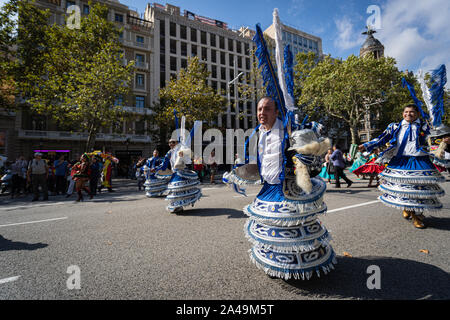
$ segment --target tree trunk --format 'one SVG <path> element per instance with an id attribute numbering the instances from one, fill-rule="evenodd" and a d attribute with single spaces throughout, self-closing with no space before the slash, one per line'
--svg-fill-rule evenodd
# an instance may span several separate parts
<path id="1" fill-rule="evenodd" d="M 89 133 L 88 138 L 86 143 L 85 152 L 91 152 L 95 144 L 96 132 L 97 131 L 95 128 L 94 124 L 91 124 L 89 128 Z"/>
<path id="2" fill-rule="evenodd" d="M 353 126 L 350 126 L 351 138 L 352 144 L 358 144 L 359 140 L 358 133 L 357 135 L 358 131 L 357 128 Z"/>

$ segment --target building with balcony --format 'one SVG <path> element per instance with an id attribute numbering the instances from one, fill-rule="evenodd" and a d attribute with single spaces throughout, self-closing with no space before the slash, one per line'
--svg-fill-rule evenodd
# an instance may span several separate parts
<path id="1" fill-rule="evenodd" d="M 130 119 L 111 128 L 105 128 L 96 137 L 95 149 L 109 151 L 116 155 L 124 165 L 131 162 L 132 158 L 142 155 L 148 157 L 156 146 L 152 141 L 148 132 L 150 126 L 146 118 L 150 113 L 151 98 L 150 91 L 153 74 L 151 65 L 153 50 L 153 26 L 152 22 L 145 20 L 134 10 L 116 0 L 93 0 L 94 3 L 102 3 L 108 7 L 108 19 L 116 24 L 118 28 L 123 28 L 119 39 L 123 46 L 123 63 L 127 64 L 133 60 L 135 67 L 132 85 L 132 94 L 126 97 L 118 96 L 114 105 L 121 105 L 125 111 L 131 115 Z M 87 137 L 87 133 L 77 132 L 76 128 L 68 127 L 44 116 L 33 113 L 23 103 L 23 107 L 15 114 L 14 147 L 9 153 L 14 156 L 21 155 L 30 156 L 34 150 L 49 150 L 64 151 L 70 159 L 77 158 L 84 150 Z M 49 9 L 51 14 L 49 23 L 64 24 L 68 8 L 74 5 L 79 7 L 82 16 L 88 15 L 90 11 L 88 0 L 36 0 L 36 5 L 43 9 Z"/>
<path id="2" fill-rule="evenodd" d="M 157 100 L 159 93 L 159 89 L 165 87 L 167 83 L 172 77 L 176 77 L 179 69 L 187 67 L 188 57 L 197 56 L 206 66 L 210 74 L 208 84 L 230 101 L 225 113 L 218 115 L 217 121 L 214 125 L 225 128 L 238 128 L 247 129 L 256 126 L 256 99 L 250 101 L 241 97 L 236 87 L 236 83 L 229 83 L 242 73 L 236 82 L 245 83 L 245 75 L 249 74 L 254 58 L 250 51 L 254 46 L 251 38 L 245 33 L 229 29 L 226 23 L 218 20 L 200 16 L 190 11 L 184 10 L 183 13 L 179 7 L 168 4 L 164 6 L 156 3 L 146 5 L 145 18 L 154 24 L 154 46 L 153 64 L 155 68 L 154 79 L 151 89 L 151 95 Z"/>

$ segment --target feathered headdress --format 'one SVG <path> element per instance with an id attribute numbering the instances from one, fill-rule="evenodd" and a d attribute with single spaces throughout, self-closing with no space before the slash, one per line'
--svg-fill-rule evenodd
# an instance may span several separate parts
<path id="1" fill-rule="evenodd" d="M 273 66 L 270 58 L 270 54 L 265 40 L 263 36 L 263 33 L 259 24 L 256 24 L 256 34 L 253 39 L 257 47 L 255 54 L 259 62 L 259 66 L 261 69 L 262 74 L 263 82 L 266 87 L 267 95 L 271 97 L 276 103 L 282 119 L 284 121 L 286 114 L 285 102 L 282 90 L 280 86 L 276 72 Z"/>
<path id="2" fill-rule="evenodd" d="M 407 82 L 405 78 L 402 78 L 402 85 L 403 87 L 407 87 L 414 102 L 414 103 L 417 107 L 418 108 L 421 115 L 424 120 L 427 120 L 431 117 L 425 112 L 424 112 L 422 108 L 423 104 L 417 97 L 416 94 L 414 87 L 415 86 L 413 86 Z"/>
<path id="3" fill-rule="evenodd" d="M 421 86 L 423 94 L 423 98 L 427 107 L 428 111 L 430 115 L 430 123 L 434 128 L 438 127 L 442 124 L 442 120 L 444 113 L 444 100 L 443 102 L 444 90 L 445 84 L 447 83 L 446 70 L 445 65 L 441 65 L 438 69 L 432 71 L 430 81 L 431 85 L 431 89 L 429 89 L 425 82 L 423 71 L 419 69 L 418 76 L 419 74 L 418 80 Z"/>

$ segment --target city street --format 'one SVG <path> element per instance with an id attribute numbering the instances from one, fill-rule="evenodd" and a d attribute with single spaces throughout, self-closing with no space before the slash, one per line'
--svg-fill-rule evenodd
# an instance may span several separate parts
<path id="1" fill-rule="evenodd" d="M 420 231 L 402 217 L 401 212 L 387 207 L 376 200 L 379 194 L 376 188 L 367 188 L 368 180 L 357 180 L 355 176 L 349 175 L 354 182 L 353 187 L 337 189 L 329 185 L 325 198 L 329 212 L 320 219 L 333 236 L 332 245 L 337 255 L 337 268 L 326 276 L 308 281 L 271 279 L 250 262 L 248 251 L 251 245 L 242 232 L 247 218 L 241 209 L 253 200 L 260 187 L 252 187 L 247 190 L 248 198 L 242 197 L 223 185 L 203 185 L 203 198 L 194 206 L 177 215 L 166 212 L 164 198 L 148 199 L 143 192 L 137 192 L 136 181 L 126 180 L 115 181 L 116 193 L 104 192 L 92 200 L 76 203 L 76 194 L 67 200 L 64 196 L 52 196 L 48 202 L 31 202 L 27 199 L 10 200 L 7 196 L 0 197 L 0 299 L 71 299 L 248 300 L 383 299 L 450 299 L 450 236 L 450 176 L 442 186 L 448 194 L 442 199 L 444 210 L 426 214 L 428 228 Z M 371 266 L 379 266 L 381 288 L 370 290 L 367 285 Z M 80 277 L 80 289 L 71 289 L 68 280 L 74 273 L 78 269 Z"/>

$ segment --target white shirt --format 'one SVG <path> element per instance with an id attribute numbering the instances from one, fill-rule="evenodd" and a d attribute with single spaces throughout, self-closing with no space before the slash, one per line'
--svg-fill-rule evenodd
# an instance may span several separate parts
<path id="1" fill-rule="evenodd" d="M 259 136 L 258 149 L 259 155 L 259 159 L 261 166 L 261 170 L 260 174 L 265 181 L 270 184 L 278 184 L 281 182 L 279 178 L 282 171 L 282 163 L 283 159 L 282 152 L 282 143 L 284 135 L 283 126 L 281 120 L 277 119 L 271 130 L 265 130 L 261 125 Z"/>
<path id="2" fill-rule="evenodd" d="M 412 123 L 411 127 L 412 133 L 412 139 L 408 139 L 404 151 L 402 155 L 405 156 L 425 156 L 427 155 L 423 152 L 419 151 L 416 149 L 416 141 L 419 137 L 417 135 L 417 129 L 419 125 L 420 127 L 420 122 L 421 121 L 417 120 Z M 397 144 L 396 149 L 396 153 L 398 153 L 398 150 L 403 140 L 403 138 L 408 128 L 409 124 L 407 121 L 403 120 L 400 124 L 401 128 L 399 132 Z"/>
<path id="3" fill-rule="evenodd" d="M 178 143 L 172 150 L 171 152 L 170 161 L 171 166 L 172 170 L 174 168 L 177 157 L 178 152 L 181 147 L 182 146 Z"/>

